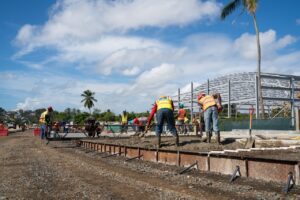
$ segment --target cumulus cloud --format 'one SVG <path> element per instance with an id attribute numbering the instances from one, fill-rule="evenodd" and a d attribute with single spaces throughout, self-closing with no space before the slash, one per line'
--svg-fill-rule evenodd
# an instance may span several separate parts
<path id="1" fill-rule="evenodd" d="M 264 58 L 273 57 L 276 53 L 276 51 L 285 47 L 295 42 L 296 40 L 297 39 L 289 35 L 284 36 L 283 38 L 277 39 L 275 31 L 271 29 L 265 32 L 260 33 L 260 37 L 262 52 Z M 256 36 L 257 35 L 252 35 L 248 33 L 243 33 L 242 36 L 235 40 L 235 44 L 234 46 L 237 52 L 239 52 L 242 57 L 246 59 L 255 59 L 257 55 Z"/>
<path id="2" fill-rule="evenodd" d="M 70 77 L 58 76 L 54 74 L 32 75 L 9 73 L 2 74 L 4 84 L 15 91 L 21 89 L 28 93 L 28 98 L 32 98 L 44 105 L 51 104 L 57 107 L 74 107 L 79 108 L 82 106 L 80 102 L 80 95 L 84 90 L 89 89 L 96 92 L 98 101 L 97 108 L 104 110 L 109 108 L 120 113 L 124 108 L 124 104 L 129 109 L 140 111 L 144 111 L 146 107 L 151 107 L 151 103 L 161 94 L 172 95 L 177 92 L 177 88 L 184 86 L 182 90 L 189 90 L 190 82 L 193 81 L 198 83 L 217 76 L 235 72 L 256 71 L 256 56 L 255 35 L 246 33 L 234 39 L 222 34 L 202 34 L 194 35 L 189 37 L 177 47 L 167 45 L 162 42 L 157 43 L 160 48 L 147 48 L 131 50 L 124 49 L 111 54 L 100 64 L 103 65 L 112 66 L 111 70 L 120 69 L 125 76 L 135 76 L 129 81 L 106 81 L 88 80 L 88 77 L 82 80 Z M 269 30 L 261 33 L 262 50 L 263 54 L 262 72 L 299 74 L 295 69 L 300 65 L 300 52 L 297 51 L 278 54 L 297 41 L 295 38 L 289 35 L 278 38 L 274 30 Z M 17 107 L 23 107 L 31 102 L 25 98 Z M 120 67 L 122 59 L 125 62 L 124 67 Z M 45 93 L 39 92 L 44 90 L 48 91 Z M 22 82 L 16 82 L 13 80 L 19 80 Z M 34 105 L 39 106 L 42 104 Z"/>
<path id="3" fill-rule="evenodd" d="M 215 18 L 218 15 L 221 5 L 215 1 L 181 0 L 162 1 L 156 0 L 123 0 L 111 1 L 93 0 L 89 1 L 69 0 L 63 0 L 57 2 L 50 12 L 49 20 L 42 26 L 38 27 L 33 25 L 26 24 L 20 29 L 15 41 L 23 49 L 16 55 L 22 56 L 40 47 L 52 47 L 57 48 L 63 46 L 67 46 L 72 43 L 92 41 L 107 34 L 125 33 L 131 30 L 135 30 L 144 27 L 165 27 L 173 25 L 183 26 L 195 21 L 202 21 Z"/>

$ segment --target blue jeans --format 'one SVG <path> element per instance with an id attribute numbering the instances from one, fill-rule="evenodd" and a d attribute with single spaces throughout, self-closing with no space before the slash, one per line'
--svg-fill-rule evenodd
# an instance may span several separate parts
<path id="1" fill-rule="evenodd" d="M 177 131 L 175 125 L 175 121 L 173 111 L 169 109 L 163 108 L 158 110 L 156 116 L 157 120 L 156 133 L 157 136 L 160 136 L 163 130 L 163 127 L 164 121 L 167 121 L 168 129 L 172 134 L 172 135 L 177 136 Z"/>
<path id="2" fill-rule="evenodd" d="M 219 132 L 218 121 L 218 111 L 216 106 L 214 106 L 207 108 L 207 109 L 204 113 L 205 129 L 206 133 L 207 133 L 213 129 L 213 130 L 215 133 Z M 212 123 L 212 128 L 211 126 Z"/>
<path id="3" fill-rule="evenodd" d="M 44 139 L 45 137 L 46 129 L 46 125 L 44 124 L 42 124 L 40 128 L 40 135 L 41 139 Z"/>

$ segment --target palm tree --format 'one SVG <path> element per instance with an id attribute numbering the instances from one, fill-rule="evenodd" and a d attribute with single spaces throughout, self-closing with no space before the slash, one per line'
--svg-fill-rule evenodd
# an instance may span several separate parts
<path id="1" fill-rule="evenodd" d="M 89 90 L 85 90 L 81 96 L 85 98 L 80 102 L 84 102 L 84 107 L 86 107 L 90 110 L 89 111 L 91 115 L 91 111 L 90 109 L 94 106 L 94 102 L 98 102 L 97 101 L 94 97 L 95 93 Z"/>
<path id="2" fill-rule="evenodd" d="M 242 6 L 243 11 L 246 9 L 253 18 L 254 25 L 256 33 L 257 53 L 257 70 L 258 88 L 259 106 L 260 104 L 261 114 L 262 118 L 264 118 L 264 110 L 262 93 L 261 84 L 261 51 L 260 42 L 259 31 L 256 18 L 256 11 L 258 3 L 258 0 L 232 0 L 232 1 L 223 7 L 221 14 L 221 19 L 223 20 L 235 10 L 237 9 L 237 8 Z M 259 114 L 259 109 L 257 112 L 258 116 Z"/>

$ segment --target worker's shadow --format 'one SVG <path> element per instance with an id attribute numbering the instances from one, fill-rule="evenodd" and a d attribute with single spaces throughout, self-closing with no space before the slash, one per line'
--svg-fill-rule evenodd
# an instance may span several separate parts
<path id="1" fill-rule="evenodd" d="M 235 142 L 237 140 L 234 138 L 227 138 L 222 141 L 221 142 L 222 145 L 227 145 Z"/>

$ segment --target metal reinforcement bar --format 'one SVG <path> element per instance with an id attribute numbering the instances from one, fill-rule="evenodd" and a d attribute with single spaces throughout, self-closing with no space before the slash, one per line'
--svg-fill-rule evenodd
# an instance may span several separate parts
<path id="1" fill-rule="evenodd" d="M 119 152 L 117 153 L 112 154 L 105 156 L 101 157 L 103 158 L 112 157 L 113 156 L 120 155 L 125 152 Z"/>
<path id="2" fill-rule="evenodd" d="M 126 162 L 137 159 L 142 157 L 144 155 L 141 155 L 131 158 L 125 160 L 125 162 Z"/>
<path id="3" fill-rule="evenodd" d="M 198 165 L 198 162 L 197 161 L 188 167 L 179 172 L 179 174 L 182 174 L 186 172 L 196 165 Z"/>
<path id="4" fill-rule="evenodd" d="M 272 181 L 280 183 L 287 183 L 287 174 L 291 174 L 295 185 L 299 185 L 300 173 L 300 169 L 298 161 L 290 160 L 280 160 L 265 158 L 259 158 L 231 153 L 230 155 L 226 155 L 224 151 L 204 152 L 201 153 L 197 152 L 177 151 L 173 150 L 157 149 L 150 149 L 128 146 L 122 146 L 114 144 L 101 143 L 101 142 L 81 140 L 80 144 L 86 149 L 90 149 L 99 152 L 106 152 L 110 154 L 121 154 L 128 158 L 127 160 L 141 158 L 141 160 L 161 163 L 169 165 L 174 165 L 182 167 L 189 167 L 197 162 L 198 166 L 198 170 L 223 174 L 230 175 L 236 170 L 236 166 L 239 166 L 239 173 L 241 177 L 247 177 L 267 181 Z"/>

